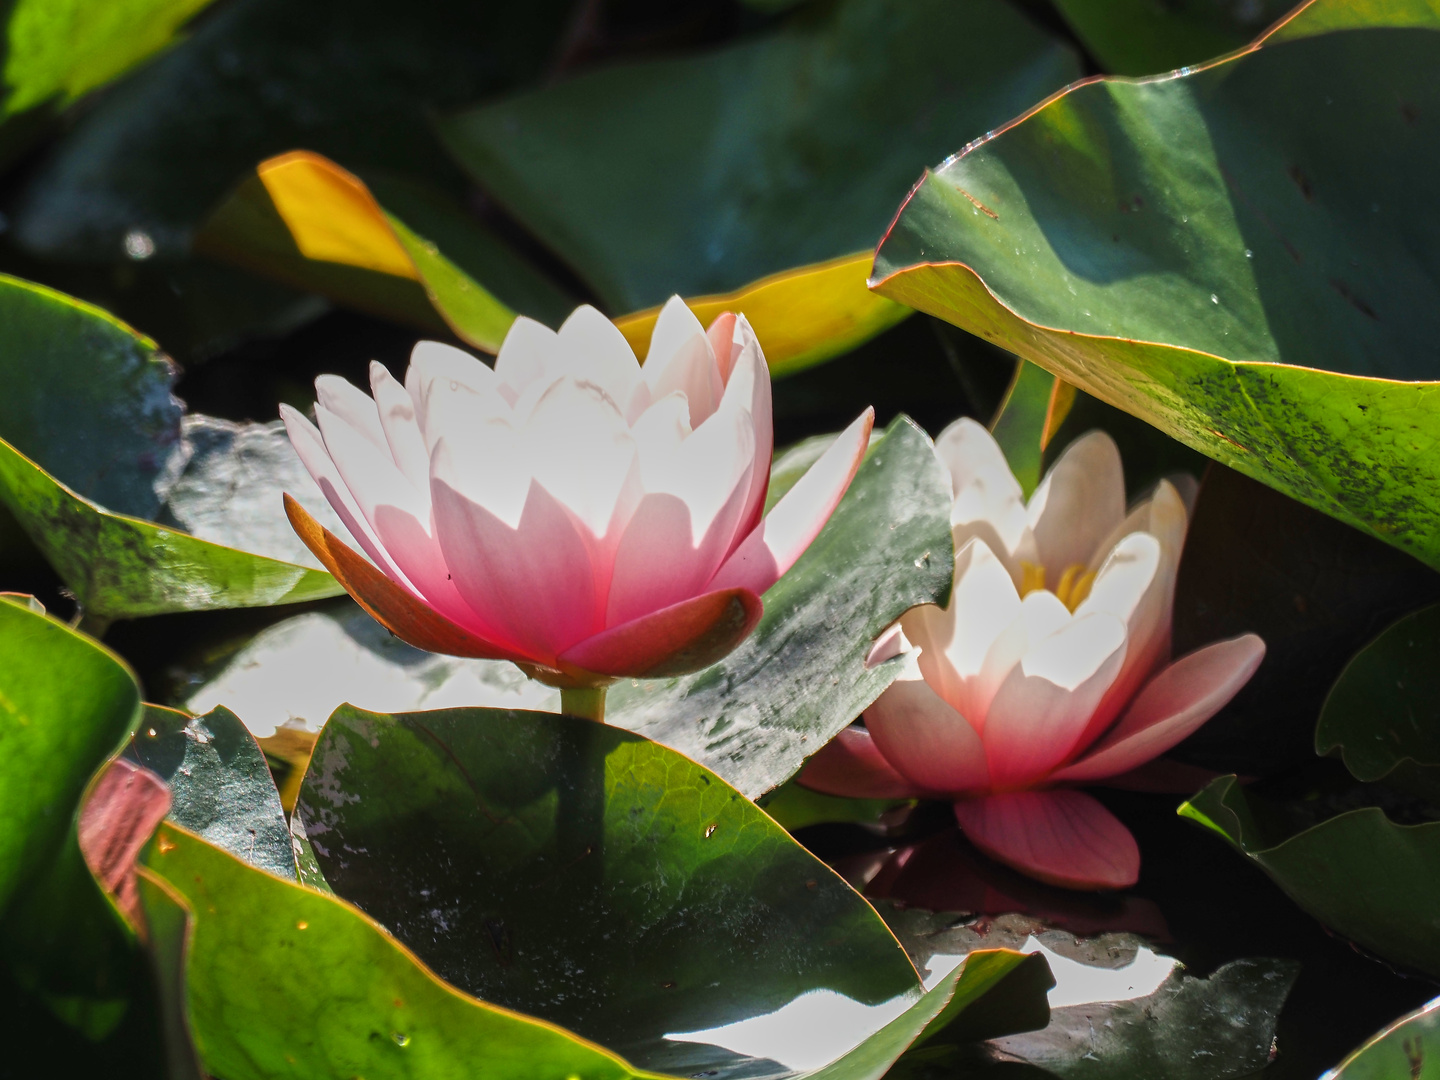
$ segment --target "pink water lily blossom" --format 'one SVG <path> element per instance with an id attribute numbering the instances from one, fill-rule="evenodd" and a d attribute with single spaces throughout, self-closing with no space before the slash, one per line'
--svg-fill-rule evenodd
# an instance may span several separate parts
<path id="1" fill-rule="evenodd" d="M 557 332 L 520 317 L 506 336 L 493 368 L 459 349 L 429 341 L 416 345 L 402 385 L 380 363 L 370 365 L 370 395 L 334 375 L 316 380 L 318 427 L 288 406 L 281 409 L 291 440 L 305 465 L 370 561 L 359 556 L 287 498 L 287 508 L 300 536 L 361 604 L 400 637 L 428 650 L 514 661 L 534 677 L 564 688 L 602 687 L 616 678 L 677 674 L 710 664 L 743 641 L 761 615 L 761 595 L 791 566 L 820 530 L 846 490 L 866 449 L 873 413 L 861 415 L 794 488 L 763 517 L 773 447 L 770 374 L 760 346 L 744 316 L 722 315 L 706 330 L 677 296 L 660 313 L 643 368 L 616 326 L 590 306 L 578 308 Z"/>
<path id="2" fill-rule="evenodd" d="M 917 606 L 877 648 L 882 656 L 918 648 L 918 662 L 864 712 L 864 727 L 850 727 L 807 763 L 800 782 L 825 793 L 869 797 L 940 797 L 950 800 L 962 829 L 982 852 L 1039 880 L 1075 888 L 1119 888 L 1136 882 L 1141 858 L 1133 836 L 1097 799 L 1073 787 L 1111 780 L 1119 782 L 1178 743 L 1222 708 L 1245 685 L 1264 657 L 1264 643 L 1253 633 L 1214 643 L 1170 662 L 1171 624 L 1177 571 L 1188 522 L 1187 504 L 1176 485 L 1166 481 L 1127 515 L 1121 460 L 1112 438 L 1096 430 L 1071 443 L 1027 502 L 999 447 L 983 426 L 964 418 L 943 431 L 935 446 L 952 477 L 955 574 L 949 606 Z"/>

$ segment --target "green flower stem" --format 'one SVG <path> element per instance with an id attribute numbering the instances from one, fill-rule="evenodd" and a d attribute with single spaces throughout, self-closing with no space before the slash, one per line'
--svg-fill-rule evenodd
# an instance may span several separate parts
<path id="1" fill-rule="evenodd" d="M 563 713 L 603 723 L 605 716 L 605 703 L 607 687 L 587 688 L 561 689 L 561 709 Z"/>

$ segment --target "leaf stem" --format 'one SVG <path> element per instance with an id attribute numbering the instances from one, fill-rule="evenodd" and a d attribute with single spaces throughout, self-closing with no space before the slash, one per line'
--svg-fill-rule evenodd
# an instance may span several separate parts
<path id="1" fill-rule="evenodd" d="M 595 687 L 593 688 L 575 688 L 571 689 L 561 688 L 561 711 L 566 714 L 604 723 L 607 687 Z"/>

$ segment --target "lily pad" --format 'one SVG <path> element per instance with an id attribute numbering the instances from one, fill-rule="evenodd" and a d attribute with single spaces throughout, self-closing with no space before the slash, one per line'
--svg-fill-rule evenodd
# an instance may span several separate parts
<path id="1" fill-rule="evenodd" d="M 1324 1080 L 1393 1080 L 1404 1077 L 1414 1080 L 1433 1080 L 1440 1075 L 1440 1058 L 1432 1050 L 1440 1042 L 1440 997 L 1418 1010 L 1397 1020 L 1352 1053 L 1338 1066 L 1325 1075 Z M 1432 1049 L 1427 1056 L 1427 1042 Z"/>
<path id="2" fill-rule="evenodd" d="M 0 832 L 0 951 L 23 983 L 66 1020 L 97 1038 L 110 1030 L 123 1014 L 128 991 L 130 939 L 117 914 L 90 874 L 81 855 L 76 830 L 81 795 L 94 773 L 127 737 L 139 715 L 140 692 L 132 672 L 116 656 L 64 624 L 12 599 L 0 599 L 0 654 L 6 658 L 0 676 L 0 735 L 7 750 L 0 757 L 0 811 L 6 824 Z"/>
<path id="3" fill-rule="evenodd" d="M 1330 928 L 1391 962 L 1440 975 L 1440 928 L 1434 923 L 1432 898 L 1440 884 L 1440 821 L 1407 826 L 1393 823 L 1380 808 L 1368 807 L 1343 813 L 1288 837 L 1268 820 L 1264 802 L 1246 793 L 1232 776 L 1217 779 L 1181 807 L 1179 813 L 1213 830 L 1266 871 L 1294 901 Z"/>
<path id="4" fill-rule="evenodd" d="M 847 256 L 872 246 L 920 167 L 1003 121 L 1080 74 L 1074 53 L 999 0 L 978 0 L 959 6 L 944 0 L 847 0 L 804 8 L 779 27 L 701 55 L 617 64 L 459 114 L 440 125 L 443 141 L 468 173 L 585 278 L 612 310 L 627 311 L 662 303 L 673 292 L 688 296 L 727 292 L 772 274 Z"/>
<path id="5" fill-rule="evenodd" d="M 1148 75 L 1199 63 L 1244 46 L 1295 6 L 1294 0 L 1254 0 L 1242 4 L 1227 0 L 1180 0 L 1161 4 L 1146 0 L 1055 0 L 1055 4 L 1080 39 L 1110 74 L 1134 76 Z"/>
<path id="6" fill-rule="evenodd" d="M 715 1067 L 730 1072 L 741 1064 L 724 1041 L 729 1027 L 788 1008 L 830 1017 L 826 1062 L 839 1057 L 915 1003 L 921 993 L 916 973 L 890 932 L 858 895 L 725 782 L 672 750 L 613 727 L 553 714 L 471 709 L 385 716 L 342 706 L 324 728 L 296 809 L 330 887 L 382 923 L 448 981 L 480 998 L 553 1021 L 598 1041 L 646 1067 L 688 1075 Z"/>
<path id="7" fill-rule="evenodd" d="M 277 790 L 261 750 L 238 717 L 222 706 L 198 717 L 150 704 L 125 756 L 159 776 L 170 787 L 172 802 L 169 819 L 218 847 L 259 868 L 282 877 L 295 877 L 296 872 L 288 826 Z"/>
<path id="8" fill-rule="evenodd" d="M 1017 363 L 1014 376 L 991 426 L 991 430 L 1027 500 L 1038 485 L 1043 475 L 1043 452 L 1051 426 L 1052 403 L 1061 387 L 1068 386 L 1037 365 L 1022 360 Z"/>
<path id="9" fill-rule="evenodd" d="M 1440 565 L 1440 450 L 1437 271 L 1440 86 L 1431 76 L 1440 60 L 1440 15 L 1417 0 L 1368 8 L 1370 27 L 1291 37 L 1184 75 L 1146 81 L 1098 80 L 1075 86 L 926 175 L 904 206 L 878 252 L 871 284 L 885 296 L 942 317 L 1008 348 L 1113 405 L 1134 413 L 1195 449 L 1435 565 Z M 1321 0 L 1306 13 L 1346 5 Z"/>
<path id="10" fill-rule="evenodd" d="M 1315 733 L 1315 750 L 1320 755 L 1339 754 L 1354 777 L 1367 782 L 1386 779 L 1399 785 L 1419 788 L 1431 794 L 1440 793 L 1440 674 L 1434 662 L 1440 642 L 1440 606 L 1430 606 L 1398 620 L 1351 660 L 1326 698 Z"/>
<path id="11" fill-rule="evenodd" d="M 953 574 L 953 551 L 949 525 L 950 481 L 927 436 L 902 416 L 871 447 L 847 493 L 827 525 L 796 564 L 764 595 L 765 613 L 753 634 L 725 659 L 693 675 L 668 680 L 622 681 L 609 690 L 607 720 L 670 746 L 715 771 L 748 797 L 757 797 L 788 779 L 809 756 L 861 713 L 913 660 L 907 653 L 867 670 L 863 663 L 875 639 L 907 609 L 921 603 L 946 603 Z"/>

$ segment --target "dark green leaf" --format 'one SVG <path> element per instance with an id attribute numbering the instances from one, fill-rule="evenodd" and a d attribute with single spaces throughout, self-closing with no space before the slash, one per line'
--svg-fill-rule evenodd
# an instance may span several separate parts
<path id="1" fill-rule="evenodd" d="M 1104 80 L 1079 85 L 929 174 L 907 202 L 876 258 L 875 285 L 884 294 L 981 334 L 1242 472 L 1429 561 L 1440 565 L 1440 439 L 1429 382 L 1440 369 L 1440 263 L 1440 136 L 1440 32 L 1382 27 L 1321 34 L 1266 47 L 1182 77 L 1143 82 Z M 1432 27 L 1440 24 L 1431 6 L 1416 0 L 1388 7 L 1427 14 Z"/>
<path id="2" fill-rule="evenodd" d="M 1024 496 L 1028 499 L 1038 485 L 1042 475 L 1042 453 L 1047 416 L 1056 378 L 1038 366 L 1022 360 L 1017 363 L 1015 374 L 991 426 L 992 433 L 1003 451 L 1011 470 L 1020 483 Z"/>
<path id="3" fill-rule="evenodd" d="M 1401 1018 L 1377 1034 L 1351 1054 L 1334 1070 L 1326 1074 L 1325 1080 L 1435 1080 L 1440 1076 L 1440 1055 L 1434 1052 L 1440 1041 L 1440 998 L 1413 1013 Z"/>
<path id="4" fill-rule="evenodd" d="M 458 191 L 458 179 L 430 132 L 429 111 L 462 105 L 536 73 L 550 54 L 571 5 L 560 0 L 523 4 L 477 4 L 463 0 L 441 0 L 403 8 L 378 0 L 322 0 L 300 6 L 284 0 L 239 0 L 216 12 L 189 40 L 111 92 L 41 164 L 19 196 L 12 232 L 23 248 L 52 257 L 121 260 L 127 236 L 143 234 L 158 260 L 185 254 L 192 231 L 232 185 L 264 158 L 303 146 L 328 155 L 350 168 L 425 177 Z"/>
<path id="5" fill-rule="evenodd" d="M 374 916 L 451 983 L 488 1001 L 553 1020 L 648 1067 L 686 1074 L 740 1064 L 715 1029 L 773 1012 L 814 991 L 855 1015 L 823 1042 L 821 1065 L 851 1049 L 919 998 L 917 974 L 888 930 L 861 898 L 727 783 L 672 750 L 611 726 L 550 714 L 471 709 L 385 716 L 342 706 L 324 728 L 296 806 L 326 879 L 338 894 Z"/>
<path id="6" fill-rule="evenodd" d="M 1368 807 L 1343 813 L 1286 838 L 1280 829 L 1266 823 L 1268 808 L 1259 800 L 1244 793 L 1233 776 L 1217 779 L 1180 808 L 1180 813 L 1214 830 L 1265 870 L 1300 906 L 1335 931 L 1395 963 L 1440 975 L 1440 929 L 1433 917 L 1433 899 L 1440 886 L 1440 821 L 1410 826 L 1393 824 L 1379 807 Z"/>
<path id="7" fill-rule="evenodd" d="M 1315 751 L 1323 756 L 1339 752 L 1347 767 L 1357 779 L 1368 782 L 1385 778 L 1401 786 L 1416 787 L 1431 793 L 1440 792 L 1440 668 L 1435 661 L 1440 649 L 1440 606 L 1432 606 L 1411 614 L 1392 625 L 1351 660 L 1327 696 L 1315 733 Z"/>
<path id="8" fill-rule="evenodd" d="M 6 328 L 0 355 L 6 393 L 0 396 L 0 436 L 25 455 L 43 464 L 52 475 L 77 493 L 121 513 L 151 518 L 160 506 L 163 471 L 179 439 L 183 406 L 170 393 L 175 372 L 156 344 L 102 310 L 37 284 L 0 274 L 0 323 Z"/>
<path id="9" fill-rule="evenodd" d="M 1262 774 L 1313 761 L 1315 721 L 1334 676 L 1357 651 L 1400 614 L 1440 599 L 1440 575 L 1408 556 L 1218 464 L 1207 472 L 1194 510 L 1177 581 L 1174 630 L 1175 655 L 1183 655 L 1210 642 L 1248 632 L 1258 633 L 1268 645 L 1264 664 L 1228 707 L 1181 746 L 1180 757 L 1211 768 Z"/>
<path id="10" fill-rule="evenodd" d="M 1198 63 L 1246 45 L 1294 5 L 1293 0 L 1260 0 L 1240 4 L 1229 0 L 1182 0 L 1158 3 L 1153 0 L 1053 0 L 1085 45 L 1109 73 L 1120 75 L 1147 75 Z"/>
<path id="11" fill-rule="evenodd" d="M 125 756 L 158 775 L 171 788 L 172 802 L 169 819 L 212 844 L 261 869 L 283 877 L 295 877 L 296 872 L 290 836 L 280 798 L 260 748 L 237 716 L 221 706 L 199 718 L 150 704 Z"/>
<path id="12" fill-rule="evenodd" d="M 913 805 L 913 800 L 855 799 L 825 795 L 801 786 L 792 780 L 773 791 L 760 802 L 762 809 L 783 828 L 791 832 L 818 823 L 850 823 L 866 825 L 877 825 L 893 811 L 902 811 Z"/>
<path id="13" fill-rule="evenodd" d="M 186 991 L 185 969 L 190 946 L 189 913 L 180 896 L 153 875 L 137 875 L 137 894 L 146 924 L 150 959 L 159 1001 L 161 1035 L 165 1054 L 166 1080 L 204 1080 L 190 1030 Z"/>
<path id="14" fill-rule="evenodd" d="M 794 567 L 764 595 L 765 614 L 753 635 L 721 662 L 696 674 L 675 679 L 620 682 L 609 691 L 607 720 L 677 749 L 712 769 L 752 798 L 786 781 L 808 757 L 861 713 L 912 660 L 902 656 L 866 671 L 863 663 L 876 637 L 914 604 L 946 602 L 954 571 L 949 521 L 950 481 L 925 434 L 902 416 L 875 442 L 835 514 Z"/>
<path id="15" fill-rule="evenodd" d="M 700 56 L 615 65 L 460 115 L 442 126 L 442 135 L 458 161 L 531 230 L 574 266 L 614 310 L 625 311 L 661 303 L 669 296 L 725 292 L 773 273 L 871 248 L 921 166 L 999 124 L 1080 73 L 1073 54 L 998 0 L 845 0 L 804 8 L 779 29 Z"/>
<path id="16" fill-rule="evenodd" d="M 116 656 L 59 622 L 13 600 L 0 601 L 0 741 L 0 818 L 6 825 L 0 832 L 0 950 L 28 988 L 39 993 L 56 1013 L 97 1037 L 113 1027 L 125 1010 L 130 945 L 128 933 L 88 871 L 79 850 L 76 826 L 82 792 L 93 774 L 127 737 L 139 714 L 139 688 L 131 672 Z"/>
<path id="17" fill-rule="evenodd" d="M 474 1000 L 440 981 L 373 921 L 337 899 L 266 874 L 168 823 L 151 845 L 140 877 L 164 888 L 189 909 L 192 936 L 186 970 L 191 1028 L 206 1071 L 230 1080 L 272 1080 L 276 1077 L 334 1080 L 397 1075 L 449 1080 L 475 1077 L 478 1061 L 493 1080 L 532 1080 L 536 1075 L 612 1080 L 643 1076 L 613 1056 L 554 1027 Z"/>

